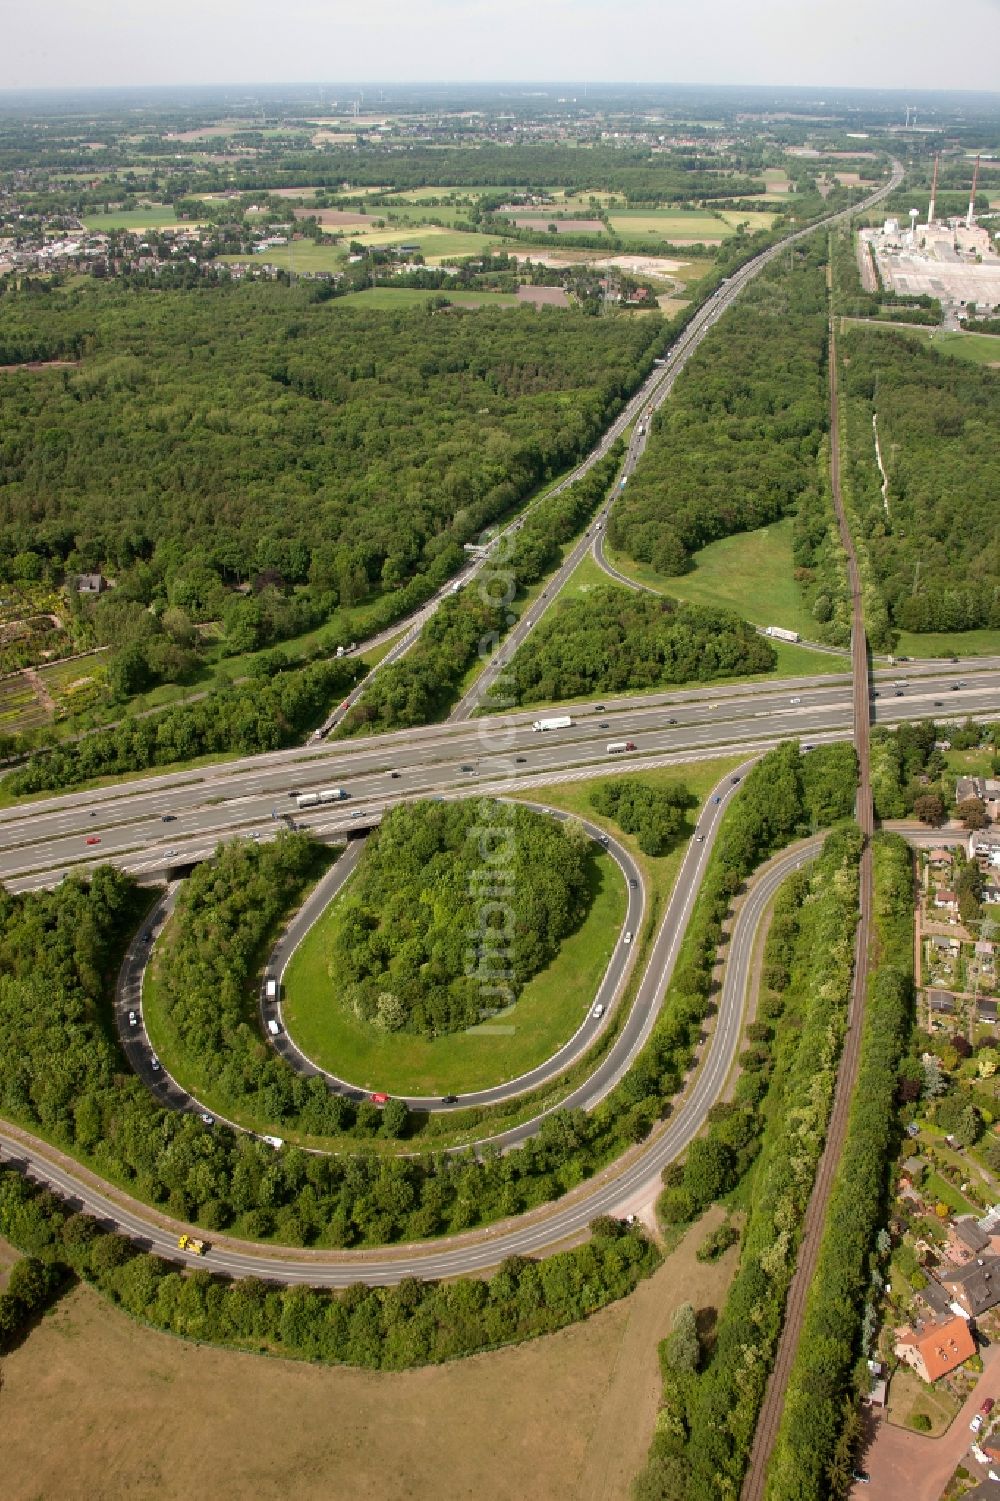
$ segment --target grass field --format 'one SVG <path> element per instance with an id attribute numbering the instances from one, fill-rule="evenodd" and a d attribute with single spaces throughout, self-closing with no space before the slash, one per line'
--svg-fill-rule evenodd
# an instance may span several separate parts
<path id="1" fill-rule="evenodd" d="M 1000 630 L 982 630 L 952 633 L 922 633 L 900 632 L 896 650 L 898 655 L 908 655 L 918 658 L 948 656 L 1000 655 Z"/>
<path id="2" fill-rule="evenodd" d="M 391 308 L 422 306 L 432 299 L 444 296 L 454 305 L 476 307 L 500 307 L 517 305 L 517 299 L 513 294 L 486 291 L 464 290 L 454 290 L 446 286 L 439 290 L 422 290 L 410 288 L 379 287 L 369 288 L 334 300 L 333 306 L 356 304 L 360 302 L 372 307 Z"/>
<path id="3" fill-rule="evenodd" d="M 692 210 L 672 210 L 615 210 L 608 216 L 612 229 L 623 238 L 640 238 L 661 237 L 671 242 L 719 240 L 734 233 L 732 226 L 709 214 Z"/>
<path id="4" fill-rule="evenodd" d="M 86 229 L 93 233 L 104 232 L 114 229 L 141 230 L 147 228 L 192 228 L 197 221 L 178 221 L 176 211 L 172 205 L 154 205 L 146 208 L 89 216 L 83 221 Z"/>
<path id="5" fill-rule="evenodd" d="M 861 326 L 884 332 L 902 334 L 919 339 L 940 353 L 964 359 L 979 364 L 1000 366 L 1000 335 L 994 335 L 945 330 L 909 325 L 902 326 L 886 322 L 864 319 L 842 319 L 848 326 Z"/>
<path id="6" fill-rule="evenodd" d="M 86 1285 L 73 1290 L 3 1362 L 4 1493 L 8 1501 L 150 1498 L 177 1501 L 203 1495 L 226 1501 L 325 1501 L 337 1495 L 359 1501 L 422 1501 L 436 1495 L 492 1501 L 623 1501 L 652 1436 L 659 1390 L 657 1346 L 680 1302 L 719 1308 L 736 1266 L 735 1248 L 713 1266 L 696 1262 L 694 1251 L 722 1215 L 715 1209 L 690 1230 L 657 1272 L 629 1297 L 568 1330 L 515 1348 L 427 1369 L 397 1374 L 315 1366 L 234 1353 L 172 1338 L 135 1324 Z"/>
<path id="7" fill-rule="evenodd" d="M 594 851 L 589 866 L 591 905 L 582 927 L 564 942 L 555 960 L 528 983 L 516 1004 L 493 1022 L 502 1032 L 469 1031 L 430 1039 L 405 1033 L 386 1035 L 358 1020 L 338 1001 L 328 975 L 331 947 L 340 916 L 336 898 L 293 956 L 284 977 L 284 1018 L 289 1034 L 308 1056 L 337 1075 L 364 1088 L 398 1094 L 464 1093 L 513 1079 L 550 1057 L 583 1021 L 620 934 L 625 912 L 625 890 L 620 873 L 610 856 Z"/>
<path id="8" fill-rule="evenodd" d="M 795 580 L 792 552 L 793 522 L 790 518 L 755 531 L 738 533 L 710 544 L 693 555 L 694 570 L 678 577 L 665 577 L 648 566 L 609 554 L 609 560 L 624 573 L 677 598 L 704 605 L 735 610 L 756 625 L 779 625 L 809 638 L 817 628 Z"/>
<path id="9" fill-rule="evenodd" d="M 219 256 L 221 263 L 270 264 L 282 269 L 300 272 L 342 269 L 346 262 L 350 241 L 355 240 L 364 245 L 414 244 L 418 246 L 428 264 L 435 264 L 444 258 L 478 255 L 489 249 L 502 248 L 497 237 L 453 231 L 435 226 L 425 226 L 409 229 L 405 226 L 388 227 L 382 230 L 370 229 L 364 226 L 345 226 L 343 241 L 333 244 L 319 244 L 305 239 L 289 245 L 271 247 L 259 254 Z"/>
<path id="10" fill-rule="evenodd" d="M 721 214 L 724 221 L 735 229 L 738 224 L 746 224 L 748 233 L 753 233 L 762 229 L 769 229 L 777 217 L 776 213 L 768 211 L 734 211 L 722 210 Z"/>

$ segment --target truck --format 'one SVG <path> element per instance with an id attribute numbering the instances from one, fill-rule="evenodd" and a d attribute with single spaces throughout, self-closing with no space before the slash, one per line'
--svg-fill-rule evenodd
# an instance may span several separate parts
<path id="1" fill-rule="evenodd" d="M 792 643 L 797 643 L 800 639 L 799 633 L 777 626 L 768 625 L 765 630 L 765 634 L 770 637 Z"/>
<path id="2" fill-rule="evenodd" d="M 319 790 L 318 799 L 321 804 L 327 804 L 347 799 L 348 794 L 343 788 L 338 787 Z"/>
<path id="3" fill-rule="evenodd" d="M 314 792 L 299 793 L 296 800 L 298 808 L 303 809 L 319 805 L 320 799 L 319 794 Z"/>
<path id="4" fill-rule="evenodd" d="M 532 728 L 533 732 L 543 732 L 571 727 L 573 723 L 571 716 L 565 715 L 538 720 L 533 723 Z"/>
<path id="5" fill-rule="evenodd" d="M 269 976 L 266 980 L 265 989 L 266 1000 L 274 1002 L 278 997 L 278 980 Z"/>
<path id="6" fill-rule="evenodd" d="M 203 1240 L 192 1237 L 186 1233 L 183 1233 L 179 1236 L 177 1244 L 179 1250 L 186 1251 L 198 1255 L 204 1255 L 206 1250 L 206 1245 Z"/>
<path id="7" fill-rule="evenodd" d="M 622 753 L 636 750 L 636 746 L 634 742 L 629 739 L 624 741 L 616 741 L 607 743 L 606 752 L 609 755 Z"/>
<path id="8" fill-rule="evenodd" d="M 621 478 L 620 485 L 620 490 L 624 490 L 626 487 L 628 476 L 626 475 Z"/>

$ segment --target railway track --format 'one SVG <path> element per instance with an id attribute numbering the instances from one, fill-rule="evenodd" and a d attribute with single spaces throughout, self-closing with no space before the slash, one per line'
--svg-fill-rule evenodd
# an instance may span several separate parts
<path id="1" fill-rule="evenodd" d="M 817 1264 L 824 1223 L 844 1141 L 858 1071 L 869 966 L 869 946 L 873 903 L 872 842 L 874 819 L 870 772 L 870 700 L 868 650 L 864 627 L 863 598 L 856 553 L 844 509 L 840 486 L 840 452 L 835 333 L 831 316 L 829 351 L 831 454 L 831 487 L 841 540 L 847 556 L 848 581 L 852 604 L 852 645 L 854 740 L 860 766 L 856 814 L 865 841 L 859 872 L 859 919 L 857 927 L 853 986 L 834 1099 L 826 1141 L 805 1217 L 797 1266 L 789 1290 L 777 1353 L 758 1421 L 740 1501 L 764 1501 L 769 1460 L 778 1436 L 787 1388 L 801 1334 L 808 1296 Z"/>

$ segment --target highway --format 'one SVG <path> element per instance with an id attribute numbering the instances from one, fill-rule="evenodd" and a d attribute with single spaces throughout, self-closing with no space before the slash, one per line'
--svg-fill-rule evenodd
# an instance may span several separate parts
<path id="1" fill-rule="evenodd" d="M 315 746 L 120 783 L 113 787 L 69 793 L 0 810 L 0 879 L 15 889 L 56 882 L 69 870 L 84 871 L 110 860 L 142 878 L 161 879 L 211 852 L 219 840 L 234 837 L 269 837 L 290 822 L 337 841 L 377 822 L 385 808 L 412 798 L 520 791 L 610 767 L 632 770 L 661 763 L 664 756 L 735 752 L 796 736 L 804 742 L 852 733 L 854 710 L 850 681 L 838 673 L 799 679 L 712 686 L 566 707 L 574 722 L 566 729 L 541 733 L 531 729 L 533 711 Z M 1000 716 L 1000 666 L 995 659 L 971 659 L 961 664 L 909 663 L 875 673 L 872 708 L 875 723 L 890 724 L 913 718 L 963 719 L 968 715 L 988 720 Z M 349 795 L 341 802 L 299 811 L 291 792 L 340 787 Z M 636 751 L 609 758 L 607 744 L 621 738 L 634 740 Z"/>
<path id="2" fill-rule="evenodd" d="M 514 653 L 553 605 L 582 558 L 591 550 L 600 566 L 612 577 L 630 587 L 659 592 L 627 578 L 608 563 L 603 552 L 604 529 L 615 497 L 624 489 L 648 442 L 651 414 L 668 398 L 680 373 L 716 322 L 764 268 L 789 244 L 875 205 L 898 187 L 904 176 L 900 162 L 893 160 L 890 179 L 854 209 L 845 210 L 793 234 L 747 262 L 721 284 L 695 314 L 670 349 L 582 465 L 548 494 L 556 493 L 575 481 L 605 454 L 613 442 L 635 422 L 621 471 L 595 522 L 577 542 L 538 600 L 525 610 L 451 714 L 452 722 L 468 718 L 482 705 L 506 706 L 511 702 L 504 673 Z M 516 522 L 504 530 L 490 554 L 476 565 L 475 574 L 482 569 L 502 568 L 503 542 L 520 523 Z M 363 684 L 354 693 L 360 697 Z"/>
<path id="3" fill-rule="evenodd" d="M 583 1238 L 594 1216 L 613 1212 L 639 1191 L 658 1183 L 663 1167 L 686 1149 L 725 1087 L 737 1057 L 754 937 L 762 914 L 787 875 L 813 857 L 822 840 L 821 835 L 781 855 L 760 873 L 735 922 L 730 957 L 713 1030 L 697 1069 L 669 1119 L 620 1172 L 605 1173 L 559 1201 L 507 1224 L 434 1243 L 360 1252 L 290 1252 L 282 1248 L 250 1245 L 215 1236 L 207 1259 L 178 1251 L 176 1238 L 185 1227 L 150 1208 L 107 1189 L 95 1176 L 23 1132 L 0 1126 L 0 1144 L 6 1156 L 24 1164 L 31 1173 L 103 1221 L 113 1224 L 145 1247 L 170 1259 L 231 1276 L 263 1276 L 284 1282 L 328 1286 L 395 1283 L 408 1276 L 438 1278 L 478 1273 L 513 1254 L 536 1255 L 558 1244 Z M 668 983 L 711 845 L 691 843 L 674 889 L 674 897 L 656 938 L 629 1021 L 632 1030 L 617 1069 L 626 1068 L 647 1037 L 655 1019 L 654 1007 Z M 614 1072 L 597 1074 L 564 1104 L 595 1104 L 614 1084 Z M 730 782 L 718 794 L 727 799 L 736 790 Z"/>

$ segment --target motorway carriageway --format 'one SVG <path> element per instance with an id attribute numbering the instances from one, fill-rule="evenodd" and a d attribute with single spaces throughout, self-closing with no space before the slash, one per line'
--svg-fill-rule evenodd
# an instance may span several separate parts
<path id="1" fill-rule="evenodd" d="M 602 711 L 594 705 L 568 707 L 574 725 L 559 731 L 535 733 L 526 714 L 402 732 L 229 763 L 26 804 L 0 812 L 0 879 L 11 885 L 59 880 L 64 870 L 115 861 L 139 873 L 160 873 L 203 855 L 220 839 L 254 833 L 268 839 L 286 818 L 325 837 L 346 835 L 372 823 L 387 806 L 421 796 L 466 795 L 475 790 L 505 791 L 608 770 L 638 770 L 653 757 L 676 753 L 722 754 L 797 736 L 805 743 L 822 736 L 847 734 L 852 720 L 851 683 L 838 675 L 619 700 Z M 879 697 L 873 704 L 877 724 L 924 718 L 1000 717 L 1000 669 L 973 660 L 954 666 L 908 664 L 877 675 Z M 290 789 L 313 790 L 337 785 L 349 792 L 348 801 L 299 812 Z M 606 744 L 622 737 L 634 739 L 637 752 L 608 757 Z M 906 685 L 900 698 L 891 684 L 897 679 Z M 86 837 L 98 837 L 99 845 L 86 846 Z"/>

